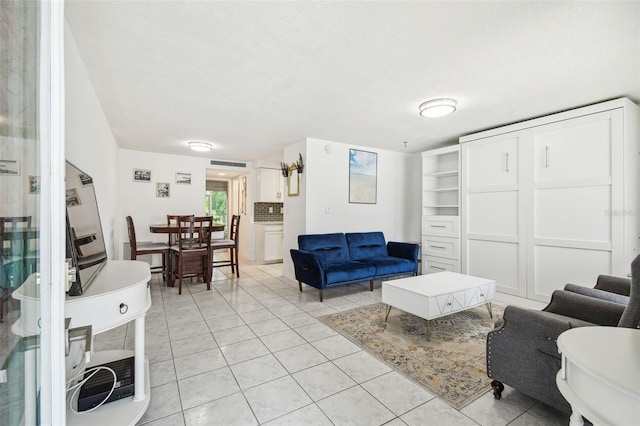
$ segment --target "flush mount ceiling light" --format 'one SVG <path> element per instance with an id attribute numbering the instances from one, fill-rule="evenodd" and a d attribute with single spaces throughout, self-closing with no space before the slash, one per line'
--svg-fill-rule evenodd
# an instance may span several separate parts
<path id="1" fill-rule="evenodd" d="M 419 108 L 420 114 L 425 117 L 441 117 L 450 114 L 456 110 L 457 102 L 455 99 L 447 98 L 440 98 L 427 101 L 420 105 Z"/>
<path id="2" fill-rule="evenodd" d="M 213 147 L 211 143 L 207 142 L 197 141 L 189 141 L 188 145 L 190 149 L 195 151 L 202 152 L 212 151 Z"/>

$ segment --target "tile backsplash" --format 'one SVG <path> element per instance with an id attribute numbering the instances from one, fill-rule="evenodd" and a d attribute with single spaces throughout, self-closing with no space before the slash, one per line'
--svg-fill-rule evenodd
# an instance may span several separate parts
<path id="1" fill-rule="evenodd" d="M 281 213 L 283 207 L 283 203 L 273 202 L 255 202 L 254 205 L 254 222 L 266 222 L 283 221 L 283 213 Z M 270 213 L 270 207 L 273 210 Z"/>

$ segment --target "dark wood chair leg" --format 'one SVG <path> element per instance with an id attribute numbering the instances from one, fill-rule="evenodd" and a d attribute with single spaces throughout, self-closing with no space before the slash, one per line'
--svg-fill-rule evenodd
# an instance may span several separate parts
<path id="1" fill-rule="evenodd" d="M 323 302 L 323 290 L 319 290 L 319 298 L 320 302 Z"/>
<path id="2" fill-rule="evenodd" d="M 178 268 L 178 277 L 179 285 L 178 294 L 181 295 L 182 293 L 182 285 L 183 281 L 182 270 L 182 261 L 179 261 Z"/>
<path id="3" fill-rule="evenodd" d="M 298 282 L 299 284 L 299 288 L 300 292 L 304 291 L 302 289 L 302 284 L 299 280 Z"/>
<path id="4" fill-rule="evenodd" d="M 235 264 L 235 269 L 237 278 L 239 278 L 239 266 L 238 251 L 235 247 L 233 250 L 234 254 Z"/>
<path id="5" fill-rule="evenodd" d="M 374 281 L 372 280 L 370 280 L 370 291 L 373 291 L 374 287 Z"/>

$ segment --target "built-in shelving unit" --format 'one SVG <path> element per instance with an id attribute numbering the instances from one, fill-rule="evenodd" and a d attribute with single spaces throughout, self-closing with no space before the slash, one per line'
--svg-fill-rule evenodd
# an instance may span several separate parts
<path id="1" fill-rule="evenodd" d="M 460 166 L 459 145 L 427 151 L 422 153 L 422 273 L 440 272 L 446 270 L 454 272 L 460 272 L 459 230 L 460 188 Z"/>

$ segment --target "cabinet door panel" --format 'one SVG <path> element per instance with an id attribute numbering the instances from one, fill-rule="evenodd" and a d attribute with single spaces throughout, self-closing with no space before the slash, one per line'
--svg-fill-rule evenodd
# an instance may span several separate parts
<path id="1" fill-rule="evenodd" d="M 459 273 L 460 271 L 460 261 L 458 260 L 442 258 L 435 257 L 423 256 L 422 259 L 423 274 L 435 273 L 440 272 L 447 271 Z"/>
<path id="2" fill-rule="evenodd" d="M 498 138 L 491 138 L 485 141 L 475 142 L 469 145 L 462 145 L 465 150 L 465 184 L 468 189 L 518 184 L 518 135 L 502 136 Z"/>
<path id="3" fill-rule="evenodd" d="M 264 232 L 264 261 L 278 260 L 282 260 L 283 256 L 283 232 Z"/>
<path id="4" fill-rule="evenodd" d="M 519 244 L 492 241 L 472 240 L 468 240 L 467 245 L 467 274 L 490 279 L 496 281 L 497 290 L 506 293 L 516 295 L 524 295 L 526 288 L 519 289 L 520 275 L 520 249 Z"/>
<path id="5" fill-rule="evenodd" d="M 611 251 L 589 250 L 547 246 L 537 246 L 534 251 L 534 258 L 530 260 L 531 264 L 528 283 L 528 298 L 546 302 L 549 301 L 552 292 L 557 289 L 561 289 L 568 283 L 583 285 L 589 287 L 594 287 L 598 274 L 611 274 Z"/>
<path id="6" fill-rule="evenodd" d="M 570 180 L 607 177 L 611 176 L 611 114 L 608 112 L 566 121 L 550 126 L 543 126 L 533 130 L 534 146 L 534 182 L 544 182 L 560 180 Z"/>
<path id="7" fill-rule="evenodd" d="M 517 238 L 519 225 L 518 216 L 519 212 L 518 205 L 518 191 L 500 191 L 502 192 L 472 193 L 468 194 L 467 198 L 466 215 L 467 225 L 466 230 L 467 234 L 478 234 L 508 236 Z"/>
<path id="8" fill-rule="evenodd" d="M 428 236 L 423 238 L 422 245 L 422 250 L 424 255 L 454 259 L 460 259 L 459 242 L 458 238 L 436 237 Z"/>
<path id="9" fill-rule="evenodd" d="M 562 239 L 611 243 L 611 186 L 598 186 L 594 187 L 553 188 L 535 191 L 535 202 L 533 218 L 535 222 L 534 232 L 535 238 Z"/>

